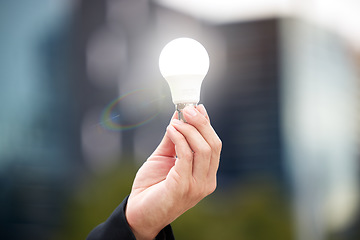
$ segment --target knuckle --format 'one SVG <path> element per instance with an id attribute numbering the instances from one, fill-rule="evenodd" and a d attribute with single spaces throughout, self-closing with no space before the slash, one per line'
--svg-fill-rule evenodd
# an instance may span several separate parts
<path id="1" fill-rule="evenodd" d="M 193 156 L 193 153 L 190 151 L 186 151 L 185 153 L 184 151 L 183 157 L 187 160 L 192 160 Z"/>
<path id="2" fill-rule="evenodd" d="M 201 152 L 198 156 L 201 161 L 210 161 L 212 155 L 211 152 Z"/>
<path id="3" fill-rule="evenodd" d="M 202 127 L 200 128 L 205 127 L 208 125 L 209 125 L 209 121 L 203 116 L 200 116 L 200 115 L 194 119 L 192 119 L 194 120 L 190 123 L 194 126 L 200 127 L 198 126 Z"/>
<path id="4" fill-rule="evenodd" d="M 206 126 L 209 125 L 209 121 L 204 117 L 198 119 L 198 123 L 202 126 Z"/>
<path id="5" fill-rule="evenodd" d="M 212 152 L 212 150 L 210 146 L 208 145 L 204 145 L 206 146 L 202 147 L 202 152 L 205 157 L 210 157 Z"/>
<path id="6" fill-rule="evenodd" d="M 218 146 L 221 150 L 222 146 L 222 144 L 223 144 L 221 139 L 219 137 L 218 139 Z"/>
<path id="7" fill-rule="evenodd" d="M 216 152 L 219 152 L 217 153 L 221 152 L 222 146 L 222 142 L 218 137 L 218 139 L 215 145 L 216 147 L 215 148 Z"/>
<path id="8" fill-rule="evenodd" d="M 204 145 L 198 147 L 195 151 L 195 154 L 199 157 L 205 159 L 206 159 L 210 158 L 212 154 L 212 150 L 210 146 L 206 144 L 202 144 Z"/>
<path id="9" fill-rule="evenodd" d="M 207 191 L 207 195 L 211 194 L 212 193 L 216 190 L 217 184 L 216 180 L 214 181 L 210 184 L 208 186 Z"/>

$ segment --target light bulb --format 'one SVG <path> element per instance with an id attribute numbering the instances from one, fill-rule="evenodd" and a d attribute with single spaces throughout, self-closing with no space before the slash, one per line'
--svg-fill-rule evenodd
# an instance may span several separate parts
<path id="1" fill-rule="evenodd" d="M 209 66 L 209 57 L 205 48 L 196 40 L 189 38 L 177 38 L 168 43 L 161 52 L 159 59 L 159 66 L 161 74 L 167 81 L 171 90 L 172 100 L 176 107 L 180 119 L 184 120 L 182 113 L 182 110 L 187 106 L 196 106 L 200 99 L 200 90 L 202 82 L 208 72 Z"/>

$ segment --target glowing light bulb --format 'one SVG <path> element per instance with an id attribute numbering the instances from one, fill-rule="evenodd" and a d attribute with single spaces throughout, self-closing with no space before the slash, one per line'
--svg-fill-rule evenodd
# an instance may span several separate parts
<path id="1" fill-rule="evenodd" d="M 189 105 L 196 106 L 200 99 L 200 91 L 202 82 L 208 72 L 209 66 L 209 57 L 205 48 L 196 40 L 189 38 L 177 38 L 168 43 L 163 49 L 160 55 L 159 62 L 159 66 L 161 74 L 167 81 L 171 91 L 173 103 L 174 103 L 179 114 L 179 119 L 183 120 L 182 109 Z"/>

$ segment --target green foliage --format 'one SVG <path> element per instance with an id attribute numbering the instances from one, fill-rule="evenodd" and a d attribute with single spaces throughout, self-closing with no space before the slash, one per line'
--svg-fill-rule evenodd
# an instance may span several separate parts
<path id="1" fill-rule="evenodd" d="M 217 191 L 175 221 L 172 225 L 176 239 L 199 240 L 239 239 L 244 240 L 267 240 L 271 239 L 284 240 L 294 239 L 289 208 L 289 203 L 280 190 L 270 181 L 238 184 L 225 192 Z M 72 240 L 85 239 L 89 232 L 97 225 L 107 219 L 124 197 L 130 193 L 131 185 L 136 173 L 135 167 L 123 165 L 103 175 L 95 177 L 82 184 L 70 199 L 65 209 L 62 227 L 53 239 L 58 240 L 63 239 Z"/>
<path id="2" fill-rule="evenodd" d="M 284 195 L 271 182 L 261 183 L 248 183 L 244 185 L 239 185 L 231 190 L 231 192 L 216 192 L 201 202 L 194 208 L 190 211 L 182 216 L 172 224 L 177 239 L 197 240 L 202 239 L 210 240 L 229 239 L 254 240 L 267 240 L 271 239 L 284 240 L 294 239 L 293 227 L 290 214 L 289 203 Z"/>
<path id="3" fill-rule="evenodd" d="M 131 185 L 136 173 L 136 170 L 134 166 L 122 165 L 121 166 L 113 169 L 109 172 L 104 173 L 100 176 L 94 176 L 81 184 L 70 198 L 68 203 L 65 207 L 64 212 L 64 218 L 58 233 L 52 238 L 55 240 L 64 240 L 62 239 L 72 240 L 85 239 L 91 230 L 96 226 L 107 219 L 113 211 L 131 191 Z"/>

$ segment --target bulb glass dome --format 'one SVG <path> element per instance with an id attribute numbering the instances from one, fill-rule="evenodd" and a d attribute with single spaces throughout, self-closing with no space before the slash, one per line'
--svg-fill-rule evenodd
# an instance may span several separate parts
<path id="1" fill-rule="evenodd" d="M 168 43 L 163 49 L 160 55 L 159 64 L 160 72 L 167 81 L 170 87 L 174 104 L 185 103 L 198 103 L 200 98 L 200 92 L 201 84 L 209 69 L 209 57 L 205 48 L 196 40 L 189 38 L 178 38 Z"/>

